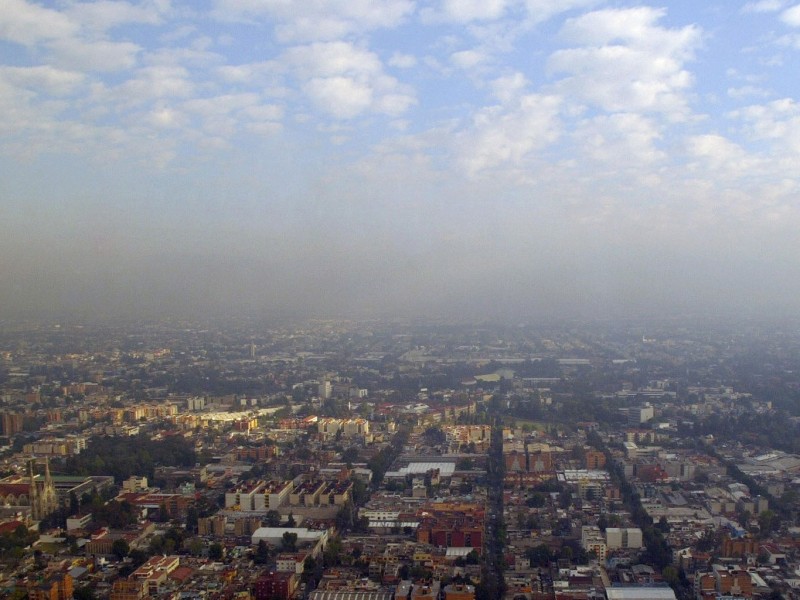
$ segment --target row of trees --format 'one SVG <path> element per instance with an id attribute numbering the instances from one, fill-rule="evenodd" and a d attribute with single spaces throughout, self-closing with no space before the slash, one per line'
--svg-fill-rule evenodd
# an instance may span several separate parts
<path id="1" fill-rule="evenodd" d="M 664 537 L 663 525 L 659 527 L 654 525 L 653 520 L 643 507 L 639 495 L 626 479 L 622 470 L 614 460 L 610 453 L 596 433 L 592 432 L 587 439 L 589 443 L 606 454 L 606 464 L 612 479 L 619 487 L 623 500 L 630 511 L 632 520 L 642 531 L 646 551 L 642 557 L 643 561 L 661 570 L 672 564 L 672 551 L 670 545 Z"/>
<path id="2" fill-rule="evenodd" d="M 403 424 L 393 438 L 391 444 L 381 449 L 382 450 L 367 462 L 368 466 L 372 471 L 372 483 L 375 488 L 380 485 L 386 472 L 394 461 L 400 454 L 409 437 L 409 428 Z"/>
<path id="3" fill-rule="evenodd" d="M 98 436 L 91 438 L 86 448 L 80 454 L 68 457 L 64 463 L 63 470 L 66 474 L 77 475 L 111 474 L 118 484 L 133 475 L 143 475 L 152 480 L 156 466 L 172 466 L 189 467 L 195 465 L 197 457 L 192 444 L 182 436 L 173 436 L 160 440 L 152 440 L 147 434 L 131 437 L 120 437 Z"/>

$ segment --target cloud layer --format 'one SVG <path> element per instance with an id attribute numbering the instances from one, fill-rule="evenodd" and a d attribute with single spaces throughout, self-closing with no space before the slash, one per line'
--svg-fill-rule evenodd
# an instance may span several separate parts
<path id="1" fill-rule="evenodd" d="M 5 0 L 0 5 L 0 185 L 6 208 L 0 231 L 0 300 L 8 313 L 104 308 L 109 314 L 161 310 L 292 310 L 307 312 L 471 314 L 496 313 L 499 318 L 566 311 L 577 314 L 700 309 L 785 310 L 800 308 L 795 288 L 800 266 L 796 245 L 800 221 L 800 87 L 792 67 L 800 50 L 800 4 L 782 0 L 762 0 L 687 12 L 684 3 L 612 3 L 601 0 L 305 0 L 215 0 L 205 5 L 176 0 L 69 0 L 56 4 L 33 0 Z"/>

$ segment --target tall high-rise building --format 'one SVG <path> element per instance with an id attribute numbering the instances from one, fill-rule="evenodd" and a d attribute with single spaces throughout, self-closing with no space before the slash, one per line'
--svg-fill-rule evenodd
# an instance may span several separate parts
<path id="1" fill-rule="evenodd" d="M 0 421 L 0 433 L 7 436 L 11 436 L 22 431 L 23 429 L 24 415 L 19 413 L 15 413 L 3 412 Z"/>

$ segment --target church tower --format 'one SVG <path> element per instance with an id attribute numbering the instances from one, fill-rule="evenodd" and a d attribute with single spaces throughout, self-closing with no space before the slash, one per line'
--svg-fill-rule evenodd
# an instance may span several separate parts
<path id="1" fill-rule="evenodd" d="M 45 458 L 45 478 L 40 499 L 43 515 L 48 515 L 57 510 L 58 506 L 58 499 L 56 490 L 51 476 L 49 464 L 49 458 Z"/>
<path id="2" fill-rule="evenodd" d="M 34 520 L 41 520 L 55 511 L 58 507 L 58 499 L 56 490 L 50 473 L 49 464 L 49 459 L 46 459 L 45 466 L 45 475 L 44 480 L 41 485 L 36 481 L 36 476 L 34 472 L 35 458 L 29 462 L 30 489 L 30 497 L 31 515 Z"/>

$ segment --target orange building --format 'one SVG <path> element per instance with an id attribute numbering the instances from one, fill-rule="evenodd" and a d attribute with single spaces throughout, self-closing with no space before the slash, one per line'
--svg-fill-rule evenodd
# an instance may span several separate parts
<path id="1" fill-rule="evenodd" d="M 728 596 L 738 596 L 746 598 L 752 598 L 753 594 L 753 587 L 752 580 L 749 574 L 742 569 L 732 569 L 727 571 L 719 570 L 715 572 L 717 580 L 717 589 L 718 593 Z"/>
<path id="2" fill-rule="evenodd" d="M 110 600 L 142 600 L 147 597 L 146 587 L 144 580 L 129 579 L 119 579 L 114 582 L 110 596 Z"/>
<path id="3" fill-rule="evenodd" d="M 528 472 L 526 455 L 523 453 L 514 451 L 504 455 L 505 464 L 507 472 Z"/>
<path id="4" fill-rule="evenodd" d="M 24 415 L 20 413 L 13 413 L 3 412 L 0 421 L 0 433 L 7 436 L 11 436 L 22 431 L 24 419 Z"/>
<path id="5" fill-rule="evenodd" d="M 65 573 L 52 576 L 43 582 L 29 585 L 27 591 L 29 600 L 71 600 L 73 596 L 73 580 L 71 576 Z"/>
<path id="6" fill-rule="evenodd" d="M 548 451 L 538 451 L 529 453 L 529 465 L 528 472 L 541 473 L 550 472 L 554 470 L 553 454 Z"/>
<path id="7" fill-rule="evenodd" d="M 722 556 L 728 558 L 740 558 L 747 554 L 752 554 L 754 555 L 758 553 L 758 541 L 751 537 L 747 537 L 732 539 L 728 536 L 723 539 L 722 548 Z"/>
<path id="8" fill-rule="evenodd" d="M 421 543 L 428 543 L 438 547 L 454 546 L 459 547 L 471 547 L 479 550 L 483 544 L 485 512 L 483 506 L 466 503 L 462 504 L 454 503 L 434 503 L 419 508 L 416 515 L 420 522 L 417 531 L 417 541 Z"/>
<path id="9" fill-rule="evenodd" d="M 588 450 L 585 454 L 585 462 L 586 468 L 590 470 L 603 469 L 606 463 L 606 457 L 604 453 L 600 451 L 594 450 Z"/>
<path id="10" fill-rule="evenodd" d="M 753 587 L 752 580 L 748 572 L 740 568 L 733 567 L 729 569 L 719 568 L 712 572 L 698 573 L 695 577 L 695 589 L 696 597 L 700 600 L 713 600 L 720 595 L 747 598 L 753 598 Z"/>

